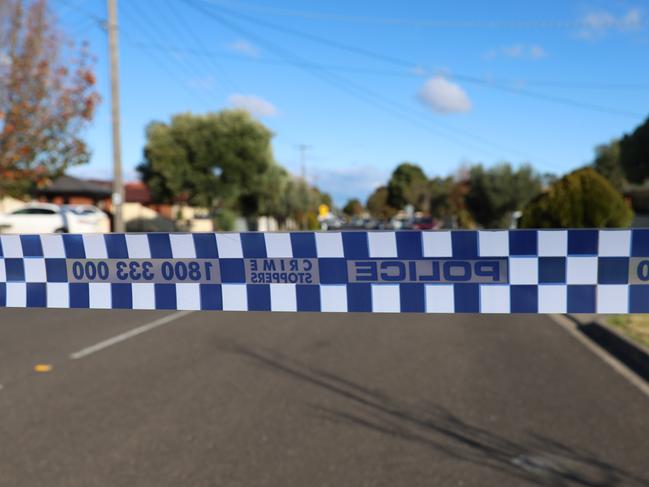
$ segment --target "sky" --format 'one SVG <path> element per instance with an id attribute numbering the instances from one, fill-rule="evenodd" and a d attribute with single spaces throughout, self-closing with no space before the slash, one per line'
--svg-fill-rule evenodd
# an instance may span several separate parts
<path id="1" fill-rule="evenodd" d="M 168 122 L 176 112 L 203 113 L 236 107 L 247 109 L 274 132 L 273 147 L 276 160 L 295 174 L 300 174 L 300 144 L 304 146 L 307 179 L 329 193 L 340 206 L 350 197 L 364 198 L 387 179 L 396 165 L 407 160 L 420 165 L 430 177 L 454 174 L 459 167 L 479 163 L 489 166 L 506 160 L 516 166 L 530 162 L 538 171 L 562 174 L 592 161 L 595 147 L 631 131 L 649 116 L 649 2 L 615 0 L 522 2 L 518 1 L 406 1 L 206 0 L 119 0 L 122 161 L 126 180 L 135 180 L 145 141 L 145 127 L 152 121 Z M 103 101 L 91 126 L 84 135 L 92 151 L 91 162 L 71 172 L 82 177 L 110 178 L 112 165 L 107 34 L 102 27 L 106 14 L 105 0 L 49 0 L 63 30 L 75 41 L 87 40 L 97 60 L 98 88 Z"/>

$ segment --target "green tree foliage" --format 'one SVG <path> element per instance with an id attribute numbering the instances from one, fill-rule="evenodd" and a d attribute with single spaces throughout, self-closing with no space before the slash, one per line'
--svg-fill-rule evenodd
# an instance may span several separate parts
<path id="1" fill-rule="evenodd" d="M 247 112 L 239 110 L 228 110 L 204 115 L 183 114 L 174 116 L 169 124 L 158 122 L 151 123 L 146 130 L 147 141 L 144 151 L 144 161 L 138 168 L 143 180 L 149 187 L 155 199 L 159 201 L 185 200 L 192 204 L 207 207 L 214 207 L 218 204 L 238 209 L 245 215 L 255 214 L 260 208 L 260 187 L 269 170 L 274 164 L 270 144 L 272 133 L 262 124 L 251 117 Z"/>
<path id="2" fill-rule="evenodd" d="M 226 209 L 220 209 L 216 214 L 214 220 L 215 225 L 216 223 L 216 229 L 223 231 L 231 231 L 235 229 L 236 214 L 232 210 Z"/>
<path id="3" fill-rule="evenodd" d="M 595 149 L 596 155 L 593 164 L 594 169 L 611 183 L 619 192 L 623 192 L 626 182 L 623 169 L 621 164 L 620 149 L 620 144 L 619 140 L 614 140 L 607 144 L 598 145 Z"/>
<path id="4" fill-rule="evenodd" d="M 391 207 L 398 209 L 402 209 L 408 204 L 412 205 L 418 210 L 426 209 L 428 192 L 428 179 L 421 168 L 417 165 L 405 162 L 399 165 L 393 172 L 387 186 L 388 192 L 388 202 Z"/>
<path id="5" fill-rule="evenodd" d="M 281 166 L 272 161 L 266 172 L 259 175 L 257 186 L 251 190 L 247 197 L 247 209 L 241 213 L 245 215 L 269 215 L 273 216 L 282 222 L 291 215 L 286 203 L 286 195 L 292 176 Z"/>
<path id="6" fill-rule="evenodd" d="M 443 178 L 439 177 L 435 177 L 429 181 L 428 189 L 429 199 L 429 210 L 432 216 L 439 219 L 445 219 L 449 217 L 454 213 L 453 202 L 451 195 L 453 191 L 455 183 L 454 179 L 450 177 Z"/>
<path id="7" fill-rule="evenodd" d="M 322 193 L 318 188 L 309 185 L 303 180 L 298 178 L 289 180 L 284 195 L 284 204 L 285 214 L 292 219 L 299 225 L 301 229 L 316 229 L 319 227 L 317 219 L 319 206 L 323 204 L 331 207 L 332 201 L 330 196 L 326 193 Z"/>
<path id="8" fill-rule="evenodd" d="M 649 177 L 649 117 L 644 123 L 636 128 L 633 133 L 625 135 L 620 142 L 620 161 L 626 176 L 630 182 L 641 184 Z"/>
<path id="9" fill-rule="evenodd" d="M 354 199 L 349 199 L 345 205 L 342 210 L 344 214 L 351 217 L 358 216 L 362 214 L 364 210 L 362 203 L 356 198 L 352 198 Z"/>
<path id="10" fill-rule="evenodd" d="M 481 165 L 477 165 L 470 168 L 468 180 L 468 192 L 465 197 L 466 206 L 476 222 L 480 225 L 489 228 L 501 228 L 509 226 L 512 212 L 523 208 L 526 203 L 540 192 L 542 188 L 540 176 L 529 165 L 525 165 L 516 170 L 512 169 L 511 164 L 503 163 L 488 169 Z"/>
<path id="11" fill-rule="evenodd" d="M 317 226 L 317 211 L 320 204 L 331 205 L 331 197 L 290 174 L 274 161 L 270 142 L 272 137 L 271 131 L 244 111 L 228 110 L 204 115 L 183 114 L 174 116 L 169 124 L 158 122 L 151 123 L 146 130 L 147 141 L 144 152 L 144 161 L 138 168 L 143 181 L 148 185 L 155 200 L 159 202 L 183 201 L 194 205 L 215 209 L 219 225 L 224 228 L 231 226 L 233 211 L 247 218 L 250 226 L 254 228 L 256 217 L 262 215 L 274 216 L 282 226 L 290 218 L 302 228 L 312 227 L 314 218 Z"/>
<path id="12" fill-rule="evenodd" d="M 311 187 L 314 196 L 316 208 L 321 204 L 326 204 L 329 208 L 333 208 L 334 204 L 333 205 L 333 200 L 330 194 L 323 192 L 318 188 L 314 186 Z"/>
<path id="13" fill-rule="evenodd" d="M 592 168 L 583 168 L 565 176 L 550 186 L 547 191 L 538 196 L 525 207 L 520 225 L 525 228 L 591 228 L 624 227 L 629 226 L 634 215 L 621 196 L 609 182 Z"/>
<path id="14" fill-rule="evenodd" d="M 381 186 L 374 191 L 368 198 L 366 205 L 367 209 L 373 217 L 382 220 L 388 220 L 394 216 L 397 212 L 397 210 L 389 205 L 388 201 L 389 191 L 386 186 Z"/>
<path id="15" fill-rule="evenodd" d="M 321 204 L 325 204 L 331 207 L 331 197 L 326 193 L 322 193 L 318 188 L 311 186 L 301 179 L 292 177 L 285 169 L 274 164 L 263 182 L 259 192 L 260 205 L 259 214 L 274 216 L 280 225 L 284 225 L 288 219 L 292 219 L 303 229 L 312 227 L 312 216 L 317 219 L 318 209 Z"/>

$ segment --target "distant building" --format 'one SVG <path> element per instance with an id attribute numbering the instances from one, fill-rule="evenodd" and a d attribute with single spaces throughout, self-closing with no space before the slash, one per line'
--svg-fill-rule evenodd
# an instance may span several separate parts
<path id="1" fill-rule="evenodd" d="M 213 231 L 213 225 L 209 210 L 205 208 L 197 208 L 186 205 L 154 203 L 149 189 L 144 182 L 126 182 L 124 188 L 125 198 L 122 206 L 123 216 L 128 231 L 172 231 L 176 229 L 185 229 L 191 231 Z M 108 213 L 112 220 L 112 181 L 83 179 L 65 175 L 57 179 L 47 186 L 38 190 L 36 196 L 38 200 L 59 204 L 93 204 Z"/>
<path id="2" fill-rule="evenodd" d="M 65 175 L 58 178 L 46 187 L 37 190 L 36 195 L 38 200 L 45 201 L 57 204 L 92 204 L 106 211 L 110 211 L 110 199 L 112 193 L 110 183 L 79 179 L 68 175 Z"/>

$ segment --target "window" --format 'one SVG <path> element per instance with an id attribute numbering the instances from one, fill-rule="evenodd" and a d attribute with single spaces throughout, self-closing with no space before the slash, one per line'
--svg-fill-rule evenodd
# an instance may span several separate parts
<path id="1" fill-rule="evenodd" d="M 99 213 L 99 210 L 98 210 L 93 207 L 86 206 L 82 207 L 74 206 L 67 206 L 63 208 L 67 211 L 68 211 L 77 215 L 93 215 Z"/>
<path id="2" fill-rule="evenodd" d="M 21 208 L 23 209 L 16 210 L 11 213 L 13 215 L 52 215 L 58 213 L 52 209 L 40 208 Z"/>

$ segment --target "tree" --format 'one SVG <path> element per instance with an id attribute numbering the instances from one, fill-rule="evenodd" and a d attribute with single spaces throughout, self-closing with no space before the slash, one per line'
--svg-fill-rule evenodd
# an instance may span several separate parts
<path id="1" fill-rule="evenodd" d="M 143 180 L 149 187 L 155 200 L 163 202 L 179 200 L 206 207 L 221 206 L 239 210 L 245 216 L 257 215 L 260 210 L 264 193 L 260 190 L 274 163 L 270 142 L 273 134 L 264 125 L 252 118 L 248 112 L 237 110 L 225 110 L 221 112 L 202 115 L 182 114 L 172 117 L 171 123 L 153 122 L 146 129 L 147 140 L 144 151 L 144 161 L 138 168 Z"/>
<path id="2" fill-rule="evenodd" d="M 387 186 L 388 192 L 388 202 L 392 208 L 402 209 L 409 204 L 413 206 L 418 210 L 426 209 L 427 205 L 427 193 L 428 179 L 421 168 L 417 165 L 409 163 L 401 163 L 393 172 Z"/>
<path id="3" fill-rule="evenodd" d="M 362 214 L 364 210 L 362 203 L 356 198 L 352 198 L 354 199 L 349 199 L 345 205 L 342 210 L 344 214 L 351 217 L 358 216 Z"/>
<path id="4" fill-rule="evenodd" d="M 35 0 L 31 3 L 21 0 L 1 0 L 0 5 L 0 194 L 24 195 L 33 184 L 40 185 L 60 175 L 70 166 L 85 163 L 89 158 L 89 151 L 79 135 L 93 116 L 99 97 L 94 88 L 95 80 L 86 46 L 82 46 L 77 55 L 72 55 L 62 35 L 57 32 L 45 0 Z"/>
<path id="5" fill-rule="evenodd" d="M 260 184 L 256 191 L 255 197 L 259 202 L 259 213 L 263 215 L 274 216 L 281 225 L 290 215 L 286 201 L 286 195 L 291 178 L 288 172 L 281 166 L 273 162 L 268 169 L 260 178 Z"/>
<path id="6" fill-rule="evenodd" d="M 644 123 L 636 128 L 633 133 L 625 135 L 620 142 L 620 161 L 625 174 L 629 182 L 642 184 L 649 175 L 649 117 Z"/>
<path id="7" fill-rule="evenodd" d="M 474 219 L 466 207 L 466 196 L 469 190 L 468 176 L 468 172 L 460 171 L 456 177 L 449 176 L 445 178 L 435 177 L 429 181 L 429 186 L 430 214 L 435 218 L 442 220 L 445 226 L 455 228 L 475 228 L 476 226 Z"/>
<path id="8" fill-rule="evenodd" d="M 307 183 L 302 179 L 292 178 L 287 186 L 285 196 L 285 201 L 287 214 L 298 223 L 301 228 L 306 228 L 307 224 L 307 215 L 310 205 L 309 191 Z"/>
<path id="9" fill-rule="evenodd" d="M 601 175 L 605 178 L 621 193 L 624 189 L 626 182 L 620 158 L 620 140 L 614 140 L 607 144 L 598 145 L 595 149 L 596 155 L 593 164 L 593 168 Z"/>
<path id="10" fill-rule="evenodd" d="M 592 168 L 583 168 L 567 175 L 550 186 L 547 191 L 539 195 L 525 207 L 520 223 L 523 228 L 585 228 L 626 227 L 631 223 L 633 214 L 622 197 L 605 178 L 600 175 Z"/>
<path id="11" fill-rule="evenodd" d="M 323 204 L 331 207 L 332 201 L 329 194 L 321 192 L 317 187 L 311 186 L 301 178 L 290 178 L 283 195 L 285 212 L 287 216 L 291 218 L 303 229 L 319 229 L 318 216 L 319 205 Z"/>
<path id="12" fill-rule="evenodd" d="M 386 186 L 381 186 L 374 191 L 368 198 L 366 205 L 367 209 L 372 216 L 381 220 L 390 220 L 397 212 L 397 210 L 389 205 L 388 201 L 389 191 Z"/>
<path id="13" fill-rule="evenodd" d="M 522 207 L 542 190 L 541 177 L 528 165 L 521 166 L 518 170 L 513 170 L 510 164 L 503 163 L 486 170 L 482 165 L 477 165 L 470 168 L 468 182 L 469 189 L 465 197 L 467 208 L 477 223 L 488 228 L 499 228 L 508 227 L 511 221 L 511 214 Z"/>
<path id="14" fill-rule="evenodd" d="M 429 199 L 429 211 L 433 217 L 441 219 L 446 219 L 454 213 L 451 196 L 455 182 L 452 177 L 443 178 L 439 177 L 435 177 L 429 181 L 428 189 Z"/>

